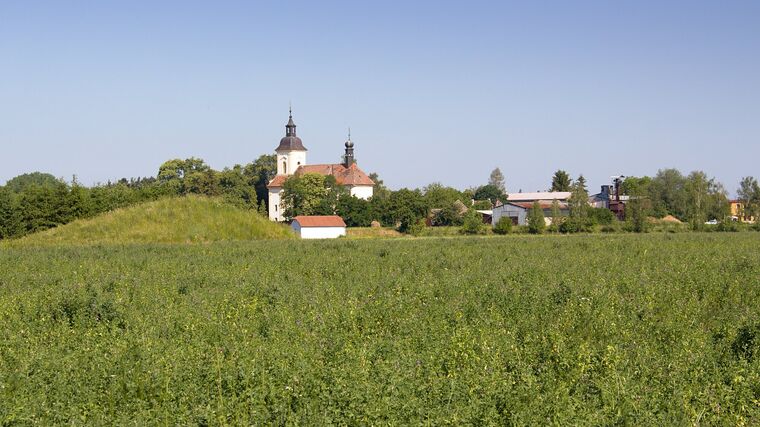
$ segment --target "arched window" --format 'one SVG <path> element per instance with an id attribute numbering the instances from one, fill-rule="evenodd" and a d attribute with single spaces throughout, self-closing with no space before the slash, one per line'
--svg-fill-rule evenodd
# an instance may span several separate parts
<path id="1" fill-rule="evenodd" d="M 283 166 L 283 174 L 287 174 L 287 162 L 285 161 L 284 160 L 282 164 Z"/>

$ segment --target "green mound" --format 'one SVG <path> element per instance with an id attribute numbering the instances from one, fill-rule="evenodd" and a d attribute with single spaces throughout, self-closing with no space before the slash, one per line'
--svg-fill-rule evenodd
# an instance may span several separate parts
<path id="1" fill-rule="evenodd" d="M 12 246 L 74 244 L 118 244 L 141 243 L 198 243 L 218 241 L 230 241 L 292 238 L 293 234 L 287 226 L 271 222 L 257 213 L 230 205 L 218 199 L 195 196 L 168 198 L 116 210 L 90 219 L 78 220 L 62 226 L 31 235 L 10 243 Z"/>

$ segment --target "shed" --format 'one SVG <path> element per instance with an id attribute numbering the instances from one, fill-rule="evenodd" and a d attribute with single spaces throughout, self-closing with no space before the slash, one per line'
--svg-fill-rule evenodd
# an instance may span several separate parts
<path id="1" fill-rule="evenodd" d="M 291 226 L 296 233 L 303 239 L 316 239 L 335 238 L 346 235 L 346 225 L 342 218 L 335 215 L 329 216 L 297 216 L 293 218 Z"/>
<path id="2" fill-rule="evenodd" d="M 528 202 L 510 202 L 499 206 L 493 209 L 492 220 L 494 227 L 502 217 L 509 217 L 512 221 L 513 225 L 526 225 L 528 213 L 534 203 Z M 551 225 L 551 212 L 553 202 L 539 201 L 539 204 L 542 209 L 547 225 Z M 558 201 L 558 204 L 560 216 L 569 216 L 569 208 L 566 202 Z"/>

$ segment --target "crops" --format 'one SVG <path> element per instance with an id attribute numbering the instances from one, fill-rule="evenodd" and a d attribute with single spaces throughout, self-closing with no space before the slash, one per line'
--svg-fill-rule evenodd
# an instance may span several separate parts
<path id="1" fill-rule="evenodd" d="M 292 424 L 406 424 L 623 425 L 760 424 L 760 236 L 754 233 L 694 234 L 394 239 L 390 240 L 282 241 L 171 245 L 10 248 L 0 250 L 0 424 Z"/>

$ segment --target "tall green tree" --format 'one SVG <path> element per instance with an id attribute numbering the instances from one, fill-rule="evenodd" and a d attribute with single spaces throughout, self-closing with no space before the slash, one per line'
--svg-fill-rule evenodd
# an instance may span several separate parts
<path id="1" fill-rule="evenodd" d="M 257 200 L 264 201 L 268 209 L 268 190 L 267 186 L 269 182 L 276 174 L 277 169 L 276 162 L 276 155 L 261 155 L 254 161 L 244 166 L 243 174 L 247 177 L 249 184 L 253 186 L 255 190 Z"/>
<path id="2" fill-rule="evenodd" d="M 483 186 L 479 187 L 475 192 L 474 197 L 475 200 L 489 200 L 493 206 L 497 206 L 497 201 L 506 202 L 507 198 L 507 194 L 497 187 L 497 186 L 490 184 Z"/>
<path id="3" fill-rule="evenodd" d="M 588 194 L 588 190 L 586 178 L 581 174 L 576 181 L 576 184 L 579 186 Z"/>
<path id="4" fill-rule="evenodd" d="M 325 176 L 313 173 L 307 173 L 299 176 L 294 175 L 289 177 L 283 184 L 282 197 L 281 204 L 283 208 L 285 217 L 289 219 L 301 215 L 315 215 L 323 200 L 330 190 L 325 184 Z"/>
<path id="5" fill-rule="evenodd" d="M 6 182 L 5 187 L 7 190 L 15 193 L 21 193 L 31 186 L 35 186 L 53 188 L 61 181 L 49 173 L 35 172 L 30 173 L 22 174 L 12 178 Z"/>
<path id="6" fill-rule="evenodd" d="M 506 189 L 505 180 L 504 176 L 498 167 L 492 171 L 490 175 L 488 184 L 497 187 L 505 195 L 507 191 Z"/>
<path id="7" fill-rule="evenodd" d="M 0 239 L 5 239 L 17 236 L 21 234 L 23 230 L 20 214 L 20 207 L 15 192 L 5 187 L 0 187 Z"/>
<path id="8" fill-rule="evenodd" d="M 384 184 L 383 180 L 379 176 L 377 172 L 373 172 L 368 175 L 370 179 L 374 182 L 373 191 L 373 198 L 380 199 L 385 199 L 389 197 L 391 192 Z"/>
<path id="9" fill-rule="evenodd" d="M 686 217 L 690 224 L 695 228 L 699 228 L 707 220 L 725 220 L 729 212 L 729 207 L 726 192 L 722 185 L 713 178 L 709 178 L 703 171 L 693 171 L 686 178 L 684 184 L 684 189 L 686 205 Z"/>
<path id="10" fill-rule="evenodd" d="M 566 171 L 562 170 L 557 170 L 552 177 L 552 181 L 550 191 L 563 192 L 570 191 L 572 181 L 569 175 Z"/>
<path id="11" fill-rule="evenodd" d="M 687 202 L 684 188 L 686 180 L 679 170 L 670 168 L 659 170 L 649 185 L 649 196 L 655 216 L 661 217 L 670 214 L 682 220 L 687 220 Z"/>
<path id="12" fill-rule="evenodd" d="M 561 212 L 560 206 L 558 200 L 554 199 L 552 202 L 551 211 L 551 224 L 548 231 L 554 232 L 558 232 L 563 219 Z"/>
<path id="13" fill-rule="evenodd" d="M 527 221 L 528 223 L 528 229 L 531 234 L 539 234 L 543 232 L 546 226 L 543 210 L 539 202 L 535 201 L 532 206 L 528 213 Z"/>
<path id="14" fill-rule="evenodd" d="M 565 220 L 563 224 L 563 231 L 569 232 L 588 231 L 590 224 L 588 212 L 590 207 L 588 203 L 589 195 L 580 181 L 575 183 L 571 187 L 571 195 L 568 200 L 569 216 Z"/>
<path id="15" fill-rule="evenodd" d="M 428 208 L 440 208 L 449 207 L 458 200 L 462 201 L 464 198 L 463 194 L 458 190 L 452 187 L 447 187 L 438 182 L 434 182 L 423 188 L 423 195 Z"/>
<path id="16" fill-rule="evenodd" d="M 246 176 L 244 168 L 240 165 L 234 165 L 233 168 L 226 168 L 216 174 L 219 189 L 225 201 L 231 204 L 250 209 L 257 209 L 257 197 L 255 187 L 251 181 L 250 177 Z"/>
<path id="17" fill-rule="evenodd" d="M 757 180 L 753 176 L 742 177 L 739 188 L 737 192 L 738 198 L 743 204 L 743 210 L 740 214 L 747 217 L 753 217 L 756 219 L 760 217 L 760 185 Z"/>

